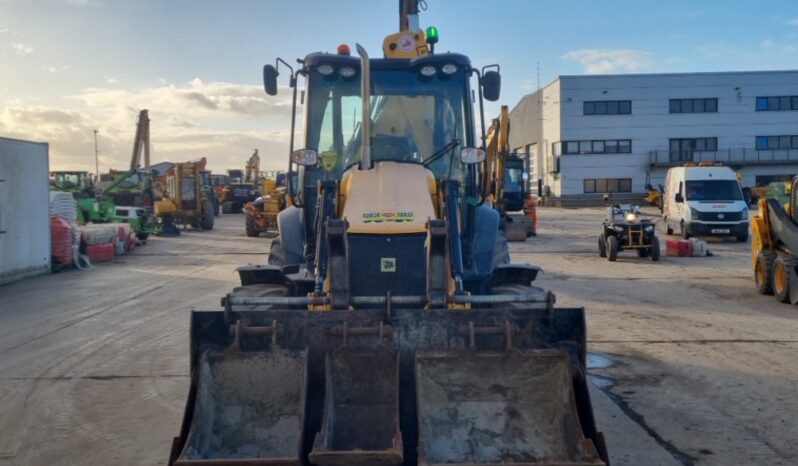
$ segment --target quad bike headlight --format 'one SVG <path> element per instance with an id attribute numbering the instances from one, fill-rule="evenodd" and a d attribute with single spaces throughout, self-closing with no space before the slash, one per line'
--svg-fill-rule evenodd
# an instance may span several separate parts
<path id="1" fill-rule="evenodd" d="M 625 218 L 627 222 L 632 222 L 636 221 L 637 217 L 634 213 L 630 212 L 626 214 Z"/>

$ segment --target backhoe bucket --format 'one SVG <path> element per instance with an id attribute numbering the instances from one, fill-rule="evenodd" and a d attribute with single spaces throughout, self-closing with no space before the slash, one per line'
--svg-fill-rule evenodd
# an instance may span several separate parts
<path id="1" fill-rule="evenodd" d="M 345 348 L 333 351 L 326 357 L 326 390 L 323 425 L 310 456 L 311 462 L 322 466 L 368 465 L 401 465 L 403 460 L 401 436 L 399 429 L 399 413 L 398 356 L 396 351 L 382 346 L 375 352 L 354 352 Z"/>
<path id="2" fill-rule="evenodd" d="M 296 465 L 300 463 L 306 371 L 306 357 L 304 352 L 291 352 L 283 350 L 264 352 L 243 353 L 232 348 L 220 354 L 214 354 L 207 350 L 203 353 L 199 362 L 199 382 L 193 409 L 194 415 L 186 443 L 175 464 L 180 466 L 241 465 Z"/>
<path id="3" fill-rule="evenodd" d="M 418 353 L 416 360 L 416 371 L 419 431 L 419 465 L 470 465 L 475 464 L 552 465 L 603 465 L 591 443 L 583 440 L 572 384 L 570 362 L 566 353 L 559 350 L 545 350 L 494 352 L 481 354 L 473 350 Z"/>

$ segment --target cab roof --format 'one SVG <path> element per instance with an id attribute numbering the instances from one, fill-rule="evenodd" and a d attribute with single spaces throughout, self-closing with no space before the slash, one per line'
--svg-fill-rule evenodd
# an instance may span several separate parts
<path id="1" fill-rule="evenodd" d="M 403 69 L 430 64 L 442 64 L 451 63 L 467 69 L 471 68 L 470 60 L 467 56 L 457 53 L 442 53 L 438 54 L 432 54 L 411 59 L 399 58 L 370 58 L 370 62 L 372 69 Z M 322 52 L 315 52 L 306 56 L 303 61 L 305 68 L 315 67 L 322 64 L 329 64 L 335 66 L 341 66 L 346 65 L 359 68 L 360 64 L 360 60 L 358 56 L 351 56 Z"/>

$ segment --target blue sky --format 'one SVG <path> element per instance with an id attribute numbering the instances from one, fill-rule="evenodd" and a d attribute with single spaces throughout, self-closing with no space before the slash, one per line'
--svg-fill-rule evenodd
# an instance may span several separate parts
<path id="1" fill-rule="evenodd" d="M 288 123 L 285 96 L 268 100 L 260 88 L 260 68 L 278 55 L 292 61 L 312 51 L 333 51 L 337 44 L 359 42 L 377 56 L 384 36 L 398 29 L 397 0 L 311 1 L 118 1 L 96 0 L 28 1 L 0 0 L 0 134 L 51 142 L 52 165 L 57 168 L 89 168 L 93 166 L 92 128 L 100 129 L 103 166 L 124 167 L 129 156 L 138 107 L 151 109 L 154 160 L 183 160 L 206 154 L 215 170 L 242 165 L 255 146 L 259 148 L 267 167 L 281 167 L 286 157 Z M 421 13 L 421 26 L 437 25 L 442 37 L 437 49 L 466 53 L 476 65 L 500 63 L 503 76 L 502 103 L 512 104 L 537 86 L 537 62 L 543 83 L 563 74 L 791 69 L 798 65 L 798 1 L 620 1 L 427 0 L 428 9 Z"/>

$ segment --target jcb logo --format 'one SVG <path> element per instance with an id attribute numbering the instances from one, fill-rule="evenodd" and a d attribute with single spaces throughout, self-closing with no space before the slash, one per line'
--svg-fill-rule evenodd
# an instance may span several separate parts
<path id="1" fill-rule="evenodd" d="M 380 266 L 381 272 L 396 272 L 396 258 L 381 258 Z"/>

